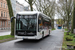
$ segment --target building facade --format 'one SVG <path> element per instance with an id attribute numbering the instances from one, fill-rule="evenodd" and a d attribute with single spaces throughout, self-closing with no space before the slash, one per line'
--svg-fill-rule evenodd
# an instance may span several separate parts
<path id="1" fill-rule="evenodd" d="M 24 6 L 17 1 L 16 2 L 16 13 L 19 12 L 24 11 Z"/>
<path id="2" fill-rule="evenodd" d="M 0 0 L 0 30 L 9 29 L 10 29 L 10 20 L 8 7 L 7 2 L 6 0 Z"/>
<path id="3" fill-rule="evenodd" d="M 11 3 L 13 11 L 14 16 L 16 16 L 16 0 L 11 0 Z"/>
<path id="4" fill-rule="evenodd" d="M 29 8 L 29 6 L 25 7 L 24 8 L 25 11 L 30 11 Z"/>
<path id="5" fill-rule="evenodd" d="M 14 16 L 16 17 L 16 13 L 18 12 L 25 11 L 29 11 L 29 6 L 26 7 L 21 4 L 16 0 L 11 0 L 12 7 Z"/>

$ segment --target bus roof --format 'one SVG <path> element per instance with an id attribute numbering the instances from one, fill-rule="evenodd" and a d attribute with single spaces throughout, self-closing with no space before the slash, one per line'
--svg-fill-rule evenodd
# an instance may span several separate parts
<path id="1" fill-rule="evenodd" d="M 45 16 L 50 19 L 51 19 L 51 18 L 44 14 L 38 11 L 21 11 L 23 12 L 19 12 L 16 14 L 26 15 L 30 15 L 37 14 L 41 14 Z"/>
<path id="2" fill-rule="evenodd" d="M 28 15 L 36 14 L 37 13 L 41 13 L 37 11 L 21 11 L 23 12 L 19 12 L 16 14 Z"/>

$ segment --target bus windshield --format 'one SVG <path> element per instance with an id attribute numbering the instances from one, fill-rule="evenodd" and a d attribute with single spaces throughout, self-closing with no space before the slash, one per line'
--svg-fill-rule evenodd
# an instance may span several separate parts
<path id="1" fill-rule="evenodd" d="M 16 30 L 21 30 L 24 31 L 22 30 L 27 31 L 36 31 L 37 19 L 36 15 L 17 15 L 16 22 Z"/>

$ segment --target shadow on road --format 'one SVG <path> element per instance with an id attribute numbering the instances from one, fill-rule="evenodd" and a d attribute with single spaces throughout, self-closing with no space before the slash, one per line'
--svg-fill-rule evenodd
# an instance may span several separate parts
<path id="1" fill-rule="evenodd" d="M 15 42 L 16 43 L 37 43 L 42 41 L 51 36 L 52 35 L 48 36 L 47 36 L 41 39 L 37 40 L 31 39 L 27 39 Z"/>
<path id="2" fill-rule="evenodd" d="M 42 38 L 44 39 L 36 40 L 32 40 L 28 39 L 30 40 L 27 39 L 18 41 L 14 43 L 14 47 L 23 48 L 33 48 L 34 49 L 38 47 L 39 48 L 43 46 L 44 46 L 45 41 L 52 36 L 48 36 L 46 37 Z"/>

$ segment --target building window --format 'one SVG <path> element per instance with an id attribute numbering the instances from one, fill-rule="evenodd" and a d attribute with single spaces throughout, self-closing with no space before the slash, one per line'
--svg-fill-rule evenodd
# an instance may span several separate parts
<path id="1" fill-rule="evenodd" d="M 1 17 L 3 17 L 3 12 L 1 10 Z"/>
<path id="2" fill-rule="evenodd" d="M 5 27 L 5 21 L 3 21 L 3 27 Z"/>
<path id="3" fill-rule="evenodd" d="M 7 26 L 7 20 L 6 22 L 6 28 Z"/>
<path id="4" fill-rule="evenodd" d="M 4 4 L 4 9 L 5 7 L 5 2 Z"/>
<path id="5" fill-rule="evenodd" d="M 1 8 L 2 6 L 2 1 L 1 3 Z"/>
<path id="6" fill-rule="evenodd" d="M 2 20 L 1 22 L 1 28 L 2 26 Z"/>
<path id="7" fill-rule="evenodd" d="M 4 28 L 5 26 L 5 20 L 4 22 Z"/>
<path id="8" fill-rule="evenodd" d="M 7 11 L 6 13 L 6 18 L 7 16 Z"/>
<path id="9" fill-rule="evenodd" d="M 5 16 L 5 11 L 4 13 L 4 18 Z"/>
<path id="10" fill-rule="evenodd" d="M 9 18 L 9 13 L 8 16 Z"/>
<path id="11" fill-rule="evenodd" d="M 7 9 L 7 5 L 6 3 L 6 7 Z"/>
<path id="12" fill-rule="evenodd" d="M 10 21 L 8 21 L 8 26 L 10 26 Z"/>

